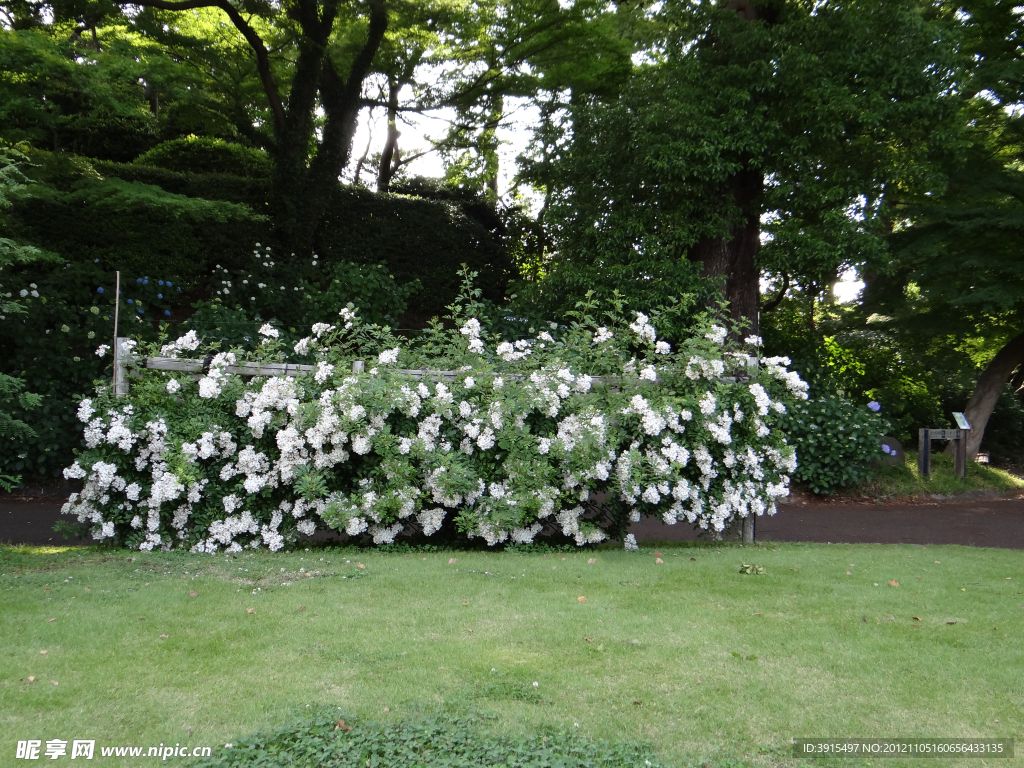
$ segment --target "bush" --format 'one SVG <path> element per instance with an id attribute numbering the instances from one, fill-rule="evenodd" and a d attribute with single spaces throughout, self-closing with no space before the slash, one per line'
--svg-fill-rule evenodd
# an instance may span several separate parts
<path id="1" fill-rule="evenodd" d="M 591 301 L 564 324 L 512 344 L 486 332 L 475 315 L 479 303 L 467 285 L 461 304 L 452 305 L 448 331 L 438 321 L 413 344 L 401 345 L 388 329 L 360 324 L 348 307 L 332 325 L 320 323 L 286 352 L 278 331 L 267 324 L 256 352 L 205 350 L 194 332 L 169 344 L 138 346 L 142 354 L 214 356 L 199 383 L 186 375 L 141 369 L 127 400 L 112 399 L 108 386 L 79 405 L 87 449 L 64 474 L 70 479 L 86 479 L 83 492 L 72 496 L 64 511 L 89 525 L 95 540 L 114 540 L 142 550 L 180 548 L 201 552 L 266 547 L 275 550 L 323 525 L 385 545 L 407 528 L 431 536 L 447 518 L 464 535 L 489 543 L 530 543 L 545 530 L 563 534 L 581 545 L 623 534 L 629 522 L 645 514 L 719 531 L 749 515 L 775 514 L 775 498 L 786 493 L 795 458 L 775 424 L 787 401 L 803 396 L 806 385 L 771 359 L 747 381 L 722 377 L 747 357 L 725 347 L 726 329 L 706 324 L 674 350 L 657 338 L 654 324 L 669 319 L 671 312 L 636 313 L 632 323 L 612 309 L 600 326 Z M 261 363 L 286 360 L 315 363 L 315 375 L 241 378 L 229 368 L 244 358 Z M 395 367 L 399 365 L 451 372 L 427 385 Z M 355 358 L 371 361 L 364 375 L 348 375 Z M 592 376 L 617 376 L 613 386 Z M 599 506 L 596 494 L 609 494 Z"/>
<path id="2" fill-rule="evenodd" d="M 227 174 L 248 178 L 268 178 L 273 170 L 272 161 L 265 151 L 228 142 L 221 139 L 190 135 L 186 137 L 160 143 L 134 160 L 134 164 L 161 168 L 181 173 L 212 174 Z"/>
<path id="3" fill-rule="evenodd" d="M 73 458 L 72 448 L 78 443 L 74 414 L 77 400 L 93 391 L 95 380 L 110 380 L 112 355 L 96 356 L 101 344 L 113 344 L 114 272 L 101 263 L 47 263 L 15 268 L 8 282 L 16 299 L 0 318 L 0 350 L 6 371 L 26 381 L 30 390 L 44 397 L 42 406 L 31 410 L 22 402 L 11 402 L 11 417 L 32 423 L 34 434 L 0 444 L 0 472 L 54 478 Z M 268 248 L 249 254 L 251 270 L 232 274 L 222 267 L 206 277 L 207 285 L 191 286 L 166 273 L 152 275 L 123 274 L 119 332 L 149 342 L 156 341 L 163 325 L 172 321 L 183 331 L 193 329 L 211 342 L 255 350 L 258 336 L 253 329 L 270 320 L 289 337 L 299 338 L 288 327 L 311 323 L 308 319 L 335 314 L 338 308 L 353 303 L 371 322 L 394 327 L 416 285 L 398 285 L 381 265 L 336 264 L 325 276 L 310 264 L 307 276 L 298 275 L 294 269 L 271 258 Z M 242 280 L 249 280 L 255 301 L 227 284 L 247 289 Z M 195 290 L 214 298 L 192 301 Z M 246 304 L 229 301 L 237 296 Z"/>
<path id="4" fill-rule="evenodd" d="M 49 188 L 20 200 L 12 211 L 12 225 L 25 240 L 60 254 L 66 262 L 91 262 L 97 258 L 109 268 L 139 274 L 172 274 L 197 285 L 218 264 L 233 270 L 248 268 L 251 242 L 273 243 L 271 222 L 268 217 L 269 181 L 219 174 L 186 174 L 143 165 L 89 162 L 81 158 L 37 152 L 32 155 L 40 166 L 32 174 Z M 375 193 L 338 185 L 314 247 L 322 264 L 383 264 L 398 283 L 410 284 L 418 280 L 422 287 L 406 311 L 417 328 L 453 301 L 460 289 L 456 271 L 464 263 L 480 275 L 479 284 L 488 300 L 502 302 L 514 269 L 498 216 L 476 202 L 417 199 Z M 289 257 L 286 249 L 276 249 L 284 261 Z"/>
<path id="5" fill-rule="evenodd" d="M 793 475 L 793 479 L 805 485 L 818 494 L 830 494 L 841 488 L 863 483 L 871 479 L 881 457 L 881 439 L 889 428 L 888 422 L 867 406 L 853 404 L 839 391 L 798 403 L 788 412 L 783 428 L 800 458 L 799 465 Z"/>

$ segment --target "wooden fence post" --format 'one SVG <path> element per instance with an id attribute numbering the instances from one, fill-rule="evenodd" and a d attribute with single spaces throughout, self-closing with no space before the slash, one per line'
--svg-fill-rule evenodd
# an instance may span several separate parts
<path id="1" fill-rule="evenodd" d="M 115 337 L 115 344 L 114 371 L 114 393 L 116 397 L 128 396 L 129 390 L 128 372 L 127 368 L 128 364 L 134 361 L 134 357 L 130 353 L 125 351 L 122 345 L 130 339 L 124 337 Z"/>
<path id="2" fill-rule="evenodd" d="M 919 433 L 918 470 L 919 476 L 928 479 L 930 472 L 930 443 L 929 430 L 926 428 L 920 428 Z"/>

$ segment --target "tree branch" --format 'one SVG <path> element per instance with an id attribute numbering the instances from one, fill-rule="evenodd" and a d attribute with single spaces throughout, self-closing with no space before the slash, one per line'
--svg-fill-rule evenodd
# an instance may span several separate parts
<path id="1" fill-rule="evenodd" d="M 775 310 L 784 298 L 790 286 L 790 278 L 788 273 L 783 273 L 783 284 L 779 292 L 775 298 L 761 306 L 761 312 L 769 312 Z"/>
<path id="2" fill-rule="evenodd" d="M 253 51 L 256 59 L 257 70 L 272 112 L 278 137 L 285 126 L 285 111 L 278 89 L 271 72 L 268 51 L 261 38 L 236 9 L 226 0 L 117 0 L 120 5 L 134 5 L 172 11 L 179 11 L 203 8 L 218 8 L 226 13 L 233 24 L 242 35 Z"/>

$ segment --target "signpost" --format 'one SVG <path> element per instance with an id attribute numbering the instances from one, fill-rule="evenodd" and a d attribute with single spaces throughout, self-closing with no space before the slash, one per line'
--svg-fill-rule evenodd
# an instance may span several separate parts
<path id="1" fill-rule="evenodd" d="M 967 442 L 971 426 L 963 414 L 955 411 L 953 415 L 959 429 L 935 429 L 923 428 L 919 430 L 918 472 L 921 477 L 928 479 L 930 475 L 930 449 L 932 440 L 954 441 L 954 473 L 956 477 L 966 477 L 967 459 Z"/>

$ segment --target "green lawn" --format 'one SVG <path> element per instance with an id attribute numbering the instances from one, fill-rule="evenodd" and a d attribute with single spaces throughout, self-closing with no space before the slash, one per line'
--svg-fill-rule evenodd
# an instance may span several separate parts
<path id="1" fill-rule="evenodd" d="M 955 477 L 952 455 L 932 454 L 930 478 L 924 479 L 917 472 L 917 451 L 907 451 L 905 455 L 906 463 L 894 466 L 883 466 L 876 474 L 872 481 L 843 491 L 844 495 L 885 499 L 927 496 L 933 494 L 949 495 L 975 491 L 989 491 L 1004 493 L 1024 490 L 1024 478 L 1002 469 L 985 464 L 969 463 L 966 478 Z"/>
<path id="2" fill-rule="evenodd" d="M 0 765 L 27 764 L 12 759 L 18 739 L 96 738 L 98 745 L 222 745 L 259 729 L 272 728 L 307 706 L 337 705 L 352 716 L 385 721 L 420 712 L 460 712 L 475 708 L 499 714 L 491 727 L 516 734 L 549 727 L 649 743 L 665 766 L 736 759 L 742 765 L 797 764 L 786 749 L 792 737 L 1012 737 L 1024 734 L 1024 570 L 1020 551 L 958 547 L 782 544 L 755 548 L 724 545 L 660 549 L 664 563 L 657 564 L 652 549 L 629 553 L 616 550 L 548 555 L 477 552 L 397 554 L 348 550 L 247 554 L 235 557 L 28 547 L 0 549 L 0 719 L 4 732 Z M 741 561 L 765 566 L 765 575 L 738 574 Z M 960 760 L 971 767 L 1015 761 Z M 140 765 L 108 759 L 98 765 Z"/>

